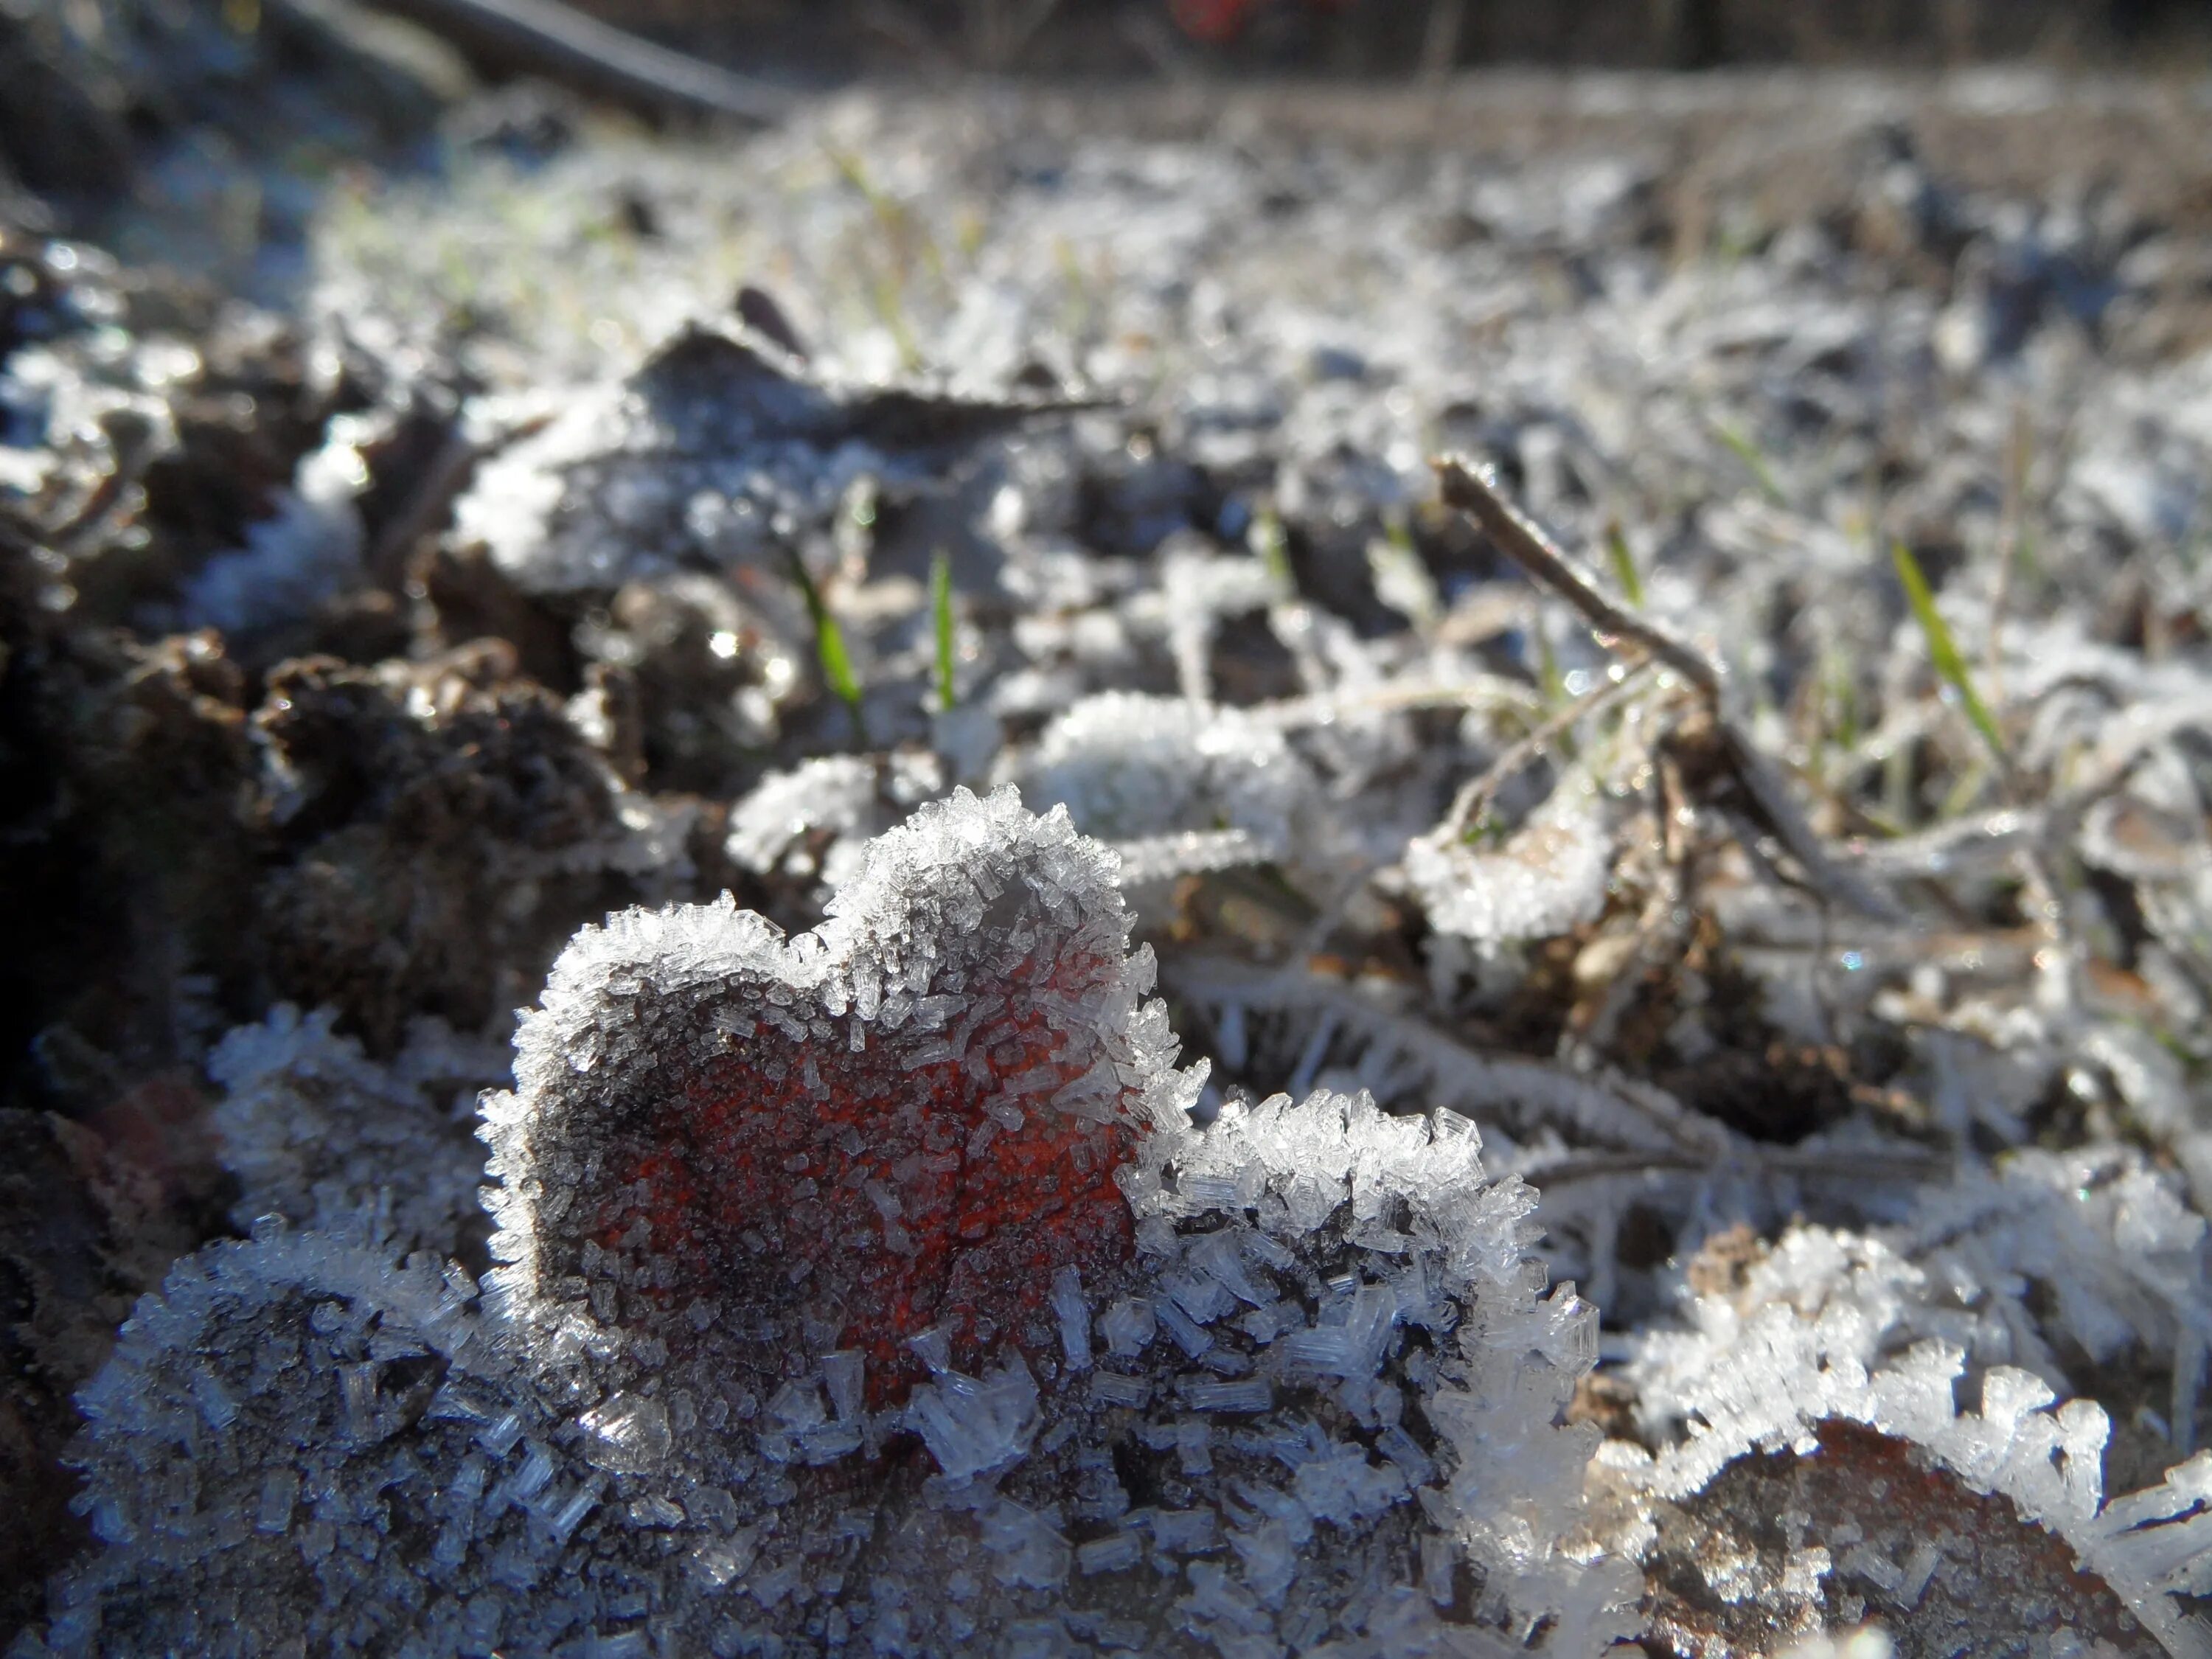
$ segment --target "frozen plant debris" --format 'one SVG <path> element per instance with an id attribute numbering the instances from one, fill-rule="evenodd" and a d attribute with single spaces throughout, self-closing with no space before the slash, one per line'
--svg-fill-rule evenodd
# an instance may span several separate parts
<path id="1" fill-rule="evenodd" d="M 1769 1571 L 1757 1595 L 1780 1634 L 1835 1614 L 1846 1587 L 1820 1583 L 1834 1558 L 1887 1597 L 1907 1651 L 1942 1650 L 1942 1628 L 2022 1620 L 2021 1636 L 2063 1626 L 2069 1597 L 2081 1617 L 2133 1637 L 2130 1650 L 2194 1656 L 2212 1652 L 2212 1633 L 2172 1593 L 2207 1581 L 2204 1540 L 2182 1523 L 2203 1456 L 2172 1472 L 2163 1487 L 2106 1502 L 2104 1466 L 2112 1423 L 2094 1401 L 2059 1401 L 2045 1379 L 2002 1358 L 2024 1318 L 2001 1304 L 2002 1279 L 1984 1291 L 1971 1264 L 1939 1250 L 1925 1272 L 1877 1239 L 1820 1228 L 1794 1228 L 1750 1266 L 1737 1286 L 1715 1286 L 1691 1303 L 1692 1329 L 1641 1335 L 1628 1374 L 1661 1447 L 1655 1457 L 1618 1441 L 1607 1446 L 1601 1480 L 1641 1495 L 1662 1553 L 1690 1548 L 1669 1534 L 1676 1516 L 1783 1505 L 1774 1483 L 1820 1488 L 1788 1547 L 1824 1563 L 1809 1576 Z M 1863 1492 L 1878 1479 L 1918 1492 L 1902 1533 L 1889 1521 L 1867 1552 L 1844 1553 L 1869 1538 Z M 1860 1457 L 1898 1466 L 1897 1474 L 1833 1478 L 1827 1467 Z M 2018 1596 L 2011 1587 L 2032 1558 L 2050 1593 Z M 1723 1602 L 1750 1599 L 1753 1578 L 1730 1590 L 1706 1571 L 1708 1588 Z M 1958 1408 L 1970 1363 L 1978 1372 L 1979 1413 Z M 1922 1600 L 1936 1575 L 1945 1575 L 1943 1593 Z"/>
<path id="2" fill-rule="evenodd" d="M 945 781 L 935 755 L 902 753 L 880 764 L 872 759 L 851 756 L 825 756 L 765 777 L 732 809 L 725 851 L 734 864 L 757 874 L 818 875 L 828 886 L 840 886 L 859 871 L 869 842 L 918 803 L 942 793 Z"/>
<path id="3" fill-rule="evenodd" d="M 603 589 L 682 569 L 721 570 L 769 558 L 801 527 L 823 525 L 857 479 L 910 485 L 979 438 L 1018 426 L 1045 406 L 964 402 L 918 392 L 875 389 L 844 397 L 803 376 L 798 364 L 750 333 L 700 322 L 683 327 L 626 380 L 578 390 L 535 432 L 519 440 L 483 467 L 457 511 L 459 533 L 484 544 L 496 565 L 526 591 L 546 594 Z"/>
<path id="4" fill-rule="evenodd" d="M 303 619 L 319 605 L 361 582 L 365 535 L 356 501 L 369 481 L 353 422 L 334 421 L 330 441 L 301 459 L 291 489 L 278 492 L 274 515 L 252 527 L 245 548 L 218 554 L 198 572 L 185 587 L 184 610 L 189 626 L 213 626 L 235 635 Z"/>
<path id="5" fill-rule="evenodd" d="M 555 1330 L 627 1330 L 633 1343 L 714 1357 L 714 1373 L 734 1387 L 744 1368 L 772 1380 L 791 1353 L 858 1347 L 869 1360 L 872 1400 L 896 1398 L 920 1369 L 905 1344 L 947 1318 L 956 1360 L 1047 1316 L 1051 1276 L 1062 1265 L 1111 1262 L 1126 1249 L 1130 1222 L 1112 1176 L 1138 1127 L 1178 1120 L 1198 1085 L 1172 1068 L 1176 1046 L 1159 1006 L 1141 1001 L 1152 977 L 1149 953 L 1127 956 L 1128 922 L 1103 849 L 1075 836 L 1064 814 L 1028 815 L 1012 790 L 982 800 L 962 791 L 878 839 L 816 933 L 787 940 L 760 917 L 723 904 L 626 914 L 571 942 L 518 1036 L 517 1091 L 486 1103 L 500 1289 L 520 1319 Z"/>
<path id="6" fill-rule="evenodd" d="M 544 1438 L 545 1419 L 507 1393 L 503 1363 L 481 1336 L 467 1276 L 322 1236 L 268 1229 L 251 1242 L 218 1245 L 180 1262 L 125 1325 L 115 1354 L 80 1399 L 88 1425 L 78 1455 L 86 1485 L 76 1504 L 102 1547 L 62 1589 L 51 1622 L 17 1651 L 38 1655 L 200 1654 L 343 1650 L 359 1646 L 406 1607 L 422 1651 L 459 1652 L 477 1642 L 550 1643 L 575 1616 L 562 1599 L 484 1597 L 488 1587 L 533 1580 L 544 1569 L 550 1531 L 577 1528 L 564 1509 L 585 1492 Z"/>
<path id="7" fill-rule="evenodd" d="M 1438 930 L 1487 946 L 1560 934 L 1595 917 L 1603 905 L 1614 858 L 1606 805 L 1585 777 L 1572 775 L 1560 782 L 1536 814 L 1493 848 L 1472 842 L 1460 826 L 1449 823 L 1406 847 L 1404 876 Z"/>
<path id="8" fill-rule="evenodd" d="M 1585 1468 L 1598 1436 L 1559 1419 L 1596 1353 L 1596 1312 L 1565 1285 L 1544 1294 L 1544 1273 L 1533 1258 L 1534 1193 L 1515 1179 L 1486 1182 L 1474 1126 L 1455 1114 L 1389 1117 L 1366 1097 L 1321 1093 L 1299 1104 L 1281 1095 L 1252 1107 L 1228 1104 L 1212 1125 L 1157 1133 L 1124 1181 L 1137 1213 L 1158 1329 L 1116 1344 L 1224 1380 L 1161 1379 L 1154 1391 L 1199 1410 L 1237 1413 L 1249 1426 L 1216 1436 L 1209 1461 L 1236 1468 L 1223 1517 L 1238 1565 L 1218 1601 L 1192 1596 L 1192 1617 L 1294 1643 L 1325 1613 L 1370 1632 L 1361 1653 L 1463 1650 L 1436 1611 L 1456 1601 L 1455 1573 L 1470 1569 L 1481 1606 L 1503 1607 L 1510 1628 L 1547 1627 L 1544 1653 L 1593 1654 L 1634 1631 L 1638 1578 L 1631 1565 L 1577 1547 Z M 1243 1464 L 1242 1454 L 1265 1449 L 1287 1470 Z M 1349 1613 L 1328 1604 L 1358 1579 Z"/>

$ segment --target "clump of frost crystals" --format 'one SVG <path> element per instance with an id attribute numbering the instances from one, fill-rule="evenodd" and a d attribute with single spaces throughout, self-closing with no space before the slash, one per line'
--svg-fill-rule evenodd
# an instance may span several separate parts
<path id="1" fill-rule="evenodd" d="M 394 1650 L 439 1655 L 487 1651 L 494 1642 L 542 1652 L 605 1606 L 605 1593 L 577 1577 L 526 1597 L 514 1594 L 565 1553 L 587 1557 L 604 1485 L 544 1437 L 550 1426 L 482 1334 L 467 1274 L 418 1258 L 403 1266 L 350 1242 L 266 1226 L 251 1241 L 216 1244 L 179 1263 L 125 1324 L 113 1357 L 78 1398 L 88 1426 L 74 1455 L 85 1484 L 76 1503 L 101 1547 L 56 1589 L 50 1626 L 17 1644 L 21 1656 L 247 1655 Z M 405 1650 L 386 1650 L 395 1621 L 410 1633 Z"/>
<path id="2" fill-rule="evenodd" d="M 815 382 L 771 343 L 718 319 L 687 323 L 661 342 L 625 380 L 574 387 L 544 401 L 544 422 L 488 459 L 455 507 L 456 529 L 526 592 L 547 594 L 610 589 L 681 568 L 726 568 L 774 558 L 790 526 L 824 523 L 851 484 L 863 477 L 894 486 L 931 476 L 979 438 L 1017 426 L 1041 410 L 1022 404 L 976 404 L 897 388 L 839 390 Z"/>
<path id="3" fill-rule="evenodd" d="M 945 781 L 935 755 L 900 753 L 881 763 L 858 756 L 830 756 L 810 759 L 788 770 L 769 773 L 732 809 L 725 853 L 738 866 L 762 876 L 819 874 L 830 887 L 841 885 L 859 870 L 869 840 L 890 826 L 901 811 L 942 792 Z"/>
<path id="4" fill-rule="evenodd" d="M 1522 826 L 1494 848 L 1471 843 L 1449 823 L 1408 844 L 1401 865 L 1406 882 L 1439 932 L 1463 937 L 1482 945 L 1555 936 L 1595 918 L 1602 908 L 1613 863 L 1613 842 L 1606 805 L 1587 778 L 1570 775 Z"/>
<path id="5" fill-rule="evenodd" d="M 357 1040 L 335 1031 L 336 1012 L 327 1008 L 303 1015 L 291 1005 L 279 1005 L 264 1021 L 229 1031 L 209 1058 L 209 1073 L 227 1091 L 212 1113 L 222 1163 L 240 1185 L 231 1218 L 243 1230 L 270 1213 L 302 1227 L 453 1252 L 466 1224 L 481 1218 L 482 1149 L 451 1108 L 456 1093 L 472 1103 L 476 1088 L 504 1075 L 505 1055 L 488 1045 L 462 1041 L 440 1021 L 419 1020 L 404 1049 L 387 1065 L 368 1060 Z"/>
<path id="6" fill-rule="evenodd" d="M 351 416 L 334 419 L 329 442 L 301 459 L 291 488 L 276 492 L 274 515 L 251 526 L 243 548 L 217 554 L 189 580 L 184 593 L 185 619 L 190 626 L 212 626 L 234 635 L 299 620 L 362 577 L 364 533 L 356 502 L 369 478 L 359 445 L 362 435 Z"/>
<path id="7" fill-rule="evenodd" d="M 1083 699 L 1049 724 L 1034 748 L 1007 769 L 1030 799 L 1065 805 L 1079 829 L 1117 844 L 1130 882 L 1285 857 L 1319 786 L 1279 729 L 1243 711 L 1184 699 L 1110 692 Z"/>
<path id="8" fill-rule="evenodd" d="M 1544 1653 L 1592 1654 L 1635 1631 L 1641 1581 L 1632 1566 L 1577 1545 L 1585 1469 L 1599 1435 L 1559 1419 L 1596 1352 L 1596 1311 L 1565 1285 L 1545 1293 L 1545 1271 L 1530 1255 L 1536 1194 L 1515 1177 L 1486 1184 L 1474 1124 L 1449 1111 L 1416 1118 L 1383 1115 L 1368 1097 L 1321 1092 L 1296 1105 L 1285 1096 L 1225 1105 L 1212 1125 L 1162 1131 L 1124 1174 L 1149 1278 L 1144 1304 L 1116 1303 L 1102 1314 L 1095 1394 L 1152 1401 L 1141 1443 L 1171 1445 L 1192 1420 L 1223 1425 L 1198 1441 L 1237 1471 L 1214 1486 L 1232 1559 L 1182 1603 L 1187 1628 L 1211 1635 L 1223 1654 L 1306 1650 L 1329 1623 L 1359 1632 L 1330 1654 L 1492 1653 L 1495 1644 L 1465 1616 L 1522 1637 L 1541 1626 Z"/>

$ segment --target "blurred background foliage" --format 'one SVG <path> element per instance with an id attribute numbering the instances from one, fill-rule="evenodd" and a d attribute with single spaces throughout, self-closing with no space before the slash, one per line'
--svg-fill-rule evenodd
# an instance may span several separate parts
<path id="1" fill-rule="evenodd" d="M 1495 0 L 591 0 L 590 9 L 606 20 L 730 63 L 781 65 L 823 76 L 961 68 L 1079 76 L 1231 70 L 1389 76 L 1503 64 L 1684 69 L 1778 64 L 1942 67 L 2026 56 L 2063 64 L 2191 66 L 2212 60 L 2212 9 L 2199 0 L 1548 0 L 1534 4 Z"/>

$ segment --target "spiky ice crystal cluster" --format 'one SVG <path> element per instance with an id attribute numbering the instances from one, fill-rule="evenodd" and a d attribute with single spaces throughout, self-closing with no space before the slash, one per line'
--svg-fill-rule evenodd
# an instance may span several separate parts
<path id="1" fill-rule="evenodd" d="M 518 1039 L 517 1089 L 485 1100 L 501 1260 L 483 1297 L 459 1267 L 268 1222 L 179 1265 L 86 1396 L 85 1507 L 105 1547 L 63 1590 L 59 1617 L 25 1652 L 799 1653 L 1500 1654 L 1540 1626 L 1544 1653 L 1589 1655 L 1633 1626 L 1634 1571 L 1571 1546 L 1593 1432 L 1557 1424 L 1595 1349 L 1594 1313 L 1529 1257 L 1534 1194 L 1515 1180 L 1486 1185 L 1471 1123 L 1382 1115 L 1364 1096 L 1229 1103 L 1207 1127 L 1188 1115 L 1204 1073 L 1183 1070 L 1102 848 L 1004 790 L 984 801 L 960 792 L 878 840 L 818 931 L 791 939 L 730 904 L 628 914 L 572 941 Z"/>
<path id="2" fill-rule="evenodd" d="M 1458 826 L 1449 823 L 1407 844 L 1402 861 L 1406 882 L 1438 930 L 1487 945 L 1563 933 L 1593 918 L 1601 910 L 1613 870 L 1614 849 L 1604 805 L 1582 778 L 1561 785 L 1528 821 L 1494 848 L 1472 845 Z"/>
<path id="3" fill-rule="evenodd" d="M 464 1227 L 482 1215 L 476 1194 L 483 1176 L 483 1149 L 471 1136 L 474 1115 L 454 1112 L 455 1096 L 471 1103 L 477 1087 L 503 1078 L 507 1062 L 432 1019 L 417 1019 L 407 1046 L 387 1065 L 369 1060 L 357 1040 L 334 1031 L 334 1013 L 279 1005 L 264 1021 L 232 1030 L 210 1056 L 209 1074 L 228 1091 L 211 1114 L 223 1165 L 240 1182 L 232 1218 L 243 1230 L 270 1213 L 303 1228 L 452 1253 Z"/>
<path id="4" fill-rule="evenodd" d="M 1194 1431 L 1236 1468 L 1195 1494 L 1200 1507 L 1218 1507 L 1238 1571 L 1192 1579 L 1223 1593 L 1191 1598 L 1193 1608 L 1250 1644 L 1217 1639 L 1223 1653 L 1309 1651 L 1337 1619 L 1367 1636 L 1331 1653 L 1492 1652 L 1444 1615 L 1498 1620 L 1519 1633 L 1546 1626 L 1545 1652 L 1593 1653 L 1634 1631 L 1635 1571 L 1572 1549 L 1595 1428 L 1563 1426 L 1560 1414 L 1596 1355 L 1596 1310 L 1563 1285 L 1547 1294 L 1544 1268 L 1531 1255 L 1536 1194 L 1514 1177 L 1486 1185 L 1474 1125 L 1454 1113 L 1387 1116 L 1366 1097 L 1321 1092 L 1298 1104 L 1280 1095 L 1250 1107 L 1231 1102 L 1212 1125 L 1157 1133 L 1124 1179 L 1140 1222 L 1146 1301 L 1113 1306 L 1100 1324 L 1116 1336 L 1093 1389 L 1126 1390 L 1119 1374 L 1133 1369 L 1155 1407 L 1147 1443 L 1187 1444 L 1166 1407 L 1200 1414 L 1261 1407 L 1226 1432 Z"/>
<path id="5" fill-rule="evenodd" d="M 597 1502 L 597 1489 L 555 1481 L 542 1417 L 509 1400 L 507 1364 L 482 1337 L 467 1275 L 419 1258 L 397 1267 L 384 1253 L 331 1237 L 265 1226 L 252 1242 L 216 1244 L 180 1262 L 125 1325 L 114 1356 L 79 1397 L 88 1426 L 78 1454 L 86 1484 L 78 1502 L 101 1547 L 62 1587 L 50 1628 L 20 1643 L 18 1653 L 249 1655 L 386 1651 L 473 1653 L 531 1621 L 516 1591 L 538 1581 L 550 1561 L 547 1544 L 568 1540 Z M 486 1418 L 465 1404 L 479 1397 L 503 1402 Z M 391 1646 L 394 1627 L 407 1628 L 411 1646 Z"/>
<path id="6" fill-rule="evenodd" d="M 819 873 L 828 886 L 839 886 L 859 872 L 869 842 L 918 803 L 943 792 L 943 770 L 934 755 L 899 753 L 881 764 L 860 757 L 838 755 L 813 758 L 786 771 L 770 772 L 732 808 L 725 853 L 737 866 L 759 875 Z"/>

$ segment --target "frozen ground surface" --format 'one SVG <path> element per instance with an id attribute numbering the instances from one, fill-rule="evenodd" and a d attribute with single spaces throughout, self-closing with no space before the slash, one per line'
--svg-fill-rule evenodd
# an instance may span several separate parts
<path id="1" fill-rule="evenodd" d="M 646 140 L 520 96 L 450 112 L 434 180 L 326 179 L 268 310 L 10 222 L 0 258 L 0 489 L 11 906 L 34 924 L 9 975 L 7 1478 L 18 1654 L 1777 1654 L 1875 1624 L 1901 1655 L 2212 1652 L 2205 1206 L 2212 1201 L 2212 103 L 2201 88 L 1986 76 L 1952 83 L 1481 80 L 1440 95 L 851 96 L 744 140 Z M 118 246 L 201 246 L 158 210 L 111 222 Z"/>

